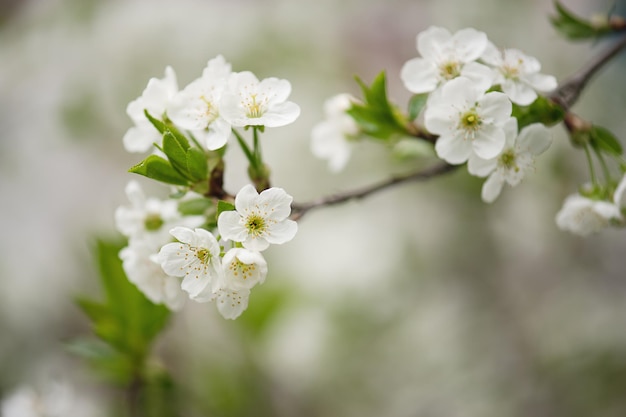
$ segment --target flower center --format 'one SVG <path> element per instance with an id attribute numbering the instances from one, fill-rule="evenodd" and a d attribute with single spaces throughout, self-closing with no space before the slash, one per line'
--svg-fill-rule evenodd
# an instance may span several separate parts
<path id="1" fill-rule="evenodd" d="M 519 171 L 520 168 L 517 166 L 516 161 L 516 156 L 513 150 L 509 150 L 505 152 L 500 156 L 500 162 L 506 169 L 511 170 Z"/>
<path id="2" fill-rule="evenodd" d="M 264 231 L 266 227 L 265 219 L 257 214 L 252 214 L 254 215 L 249 216 L 246 222 L 246 227 L 251 235 L 257 236 L 261 235 Z"/>
<path id="3" fill-rule="evenodd" d="M 466 131 L 466 137 L 469 135 L 473 140 L 475 132 L 479 129 L 482 124 L 482 120 L 474 108 L 461 115 L 460 122 L 460 128 Z"/>
<path id="4" fill-rule="evenodd" d="M 459 76 L 461 69 L 459 63 L 452 61 L 443 63 L 440 67 L 440 76 L 446 80 L 450 80 L 455 78 Z"/>
<path id="5" fill-rule="evenodd" d="M 247 109 L 247 117 L 252 118 L 258 118 L 262 116 L 264 112 L 263 100 L 257 103 L 257 94 L 251 94 L 249 99 L 245 105 Z"/>
<path id="6" fill-rule="evenodd" d="M 144 222 L 144 226 L 147 231 L 155 231 L 160 229 L 164 222 L 158 214 L 150 214 L 145 218 Z"/>
<path id="7" fill-rule="evenodd" d="M 249 278 L 252 278 L 256 268 L 256 264 L 246 264 L 242 262 L 238 259 L 236 259 L 230 264 L 229 268 L 232 272 L 235 277 L 239 277 L 239 274 L 241 274 L 241 279 L 245 280 Z"/>
<path id="8" fill-rule="evenodd" d="M 212 256 L 208 249 L 203 248 L 199 248 L 197 249 L 196 250 L 196 256 L 200 261 L 202 263 L 206 265 L 210 260 Z"/>
<path id="9" fill-rule="evenodd" d="M 207 126 L 213 122 L 213 121 L 219 117 L 218 109 L 214 106 L 213 102 L 209 100 L 206 97 L 202 96 L 199 98 L 205 103 L 206 107 L 204 114 L 205 114 L 207 122 Z"/>
<path id="10" fill-rule="evenodd" d="M 502 66 L 501 70 L 505 78 L 514 80 L 518 80 L 520 72 L 519 67 L 516 67 L 508 65 L 503 65 L 505 66 Z"/>

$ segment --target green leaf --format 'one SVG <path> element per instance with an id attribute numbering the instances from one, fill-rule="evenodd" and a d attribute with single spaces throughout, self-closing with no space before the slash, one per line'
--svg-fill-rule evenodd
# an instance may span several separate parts
<path id="1" fill-rule="evenodd" d="M 203 215 L 209 208 L 213 206 L 213 202 L 209 199 L 205 198 L 196 198 L 191 200 L 181 201 L 178 204 L 178 211 L 183 215 Z"/>
<path id="2" fill-rule="evenodd" d="M 157 130 L 162 134 L 171 133 L 176 139 L 179 143 L 184 149 L 188 149 L 190 146 L 189 142 L 185 136 L 179 132 L 173 124 L 168 124 L 160 120 L 153 117 L 149 114 L 147 110 L 144 110 L 144 114 Z"/>
<path id="3" fill-rule="evenodd" d="M 568 39 L 575 40 L 584 40 L 597 37 L 611 32 L 609 25 L 598 26 L 594 25 L 589 21 L 583 20 L 564 7 L 559 1 L 553 1 L 558 14 L 550 18 L 551 22 L 555 29 Z"/>
<path id="4" fill-rule="evenodd" d="M 399 134 L 404 135 L 408 134 L 405 126 L 406 122 L 398 110 L 388 102 L 386 88 L 386 80 L 385 73 L 381 72 L 368 87 L 361 79 L 355 77 L 363 92 L 364 100 L 364 104 L 353 104 L 347 112 L 352 117 L 361 128 L 362 132 L 372 137 L 387 140 L 393 136 Z"/>
<path id="5" fill-rule="evenodd" d="M 408 108 L 409 112 L 409 120 L 415 120 L 419 115 L 423 109 L 426 104 L 429 94 L 425 93 L 423 94 L 416 94 L 411 97 Z"/>
<path id="6" fill-rule="evenodd" d="M 189 181 L 176 170 L 172 166 L 169 161 L 157 155 L 150 155 L 140 163 L 130 168 L 129 172 L 135 173 L 164 183 L 176 185 L 188 185 Z"/>
<path id="7" fill-rule="evenodd" d="M 194 180 L 189 172 L 187 166 L 187 149 L 176 138 L 171 132 L 167 131 L 163 136 L 163 151 L 166 155 L 172 167 L 181 175 L 190 180 Z"/>
<path id="8" fill-rule="evenodd" d="M 96 244 L 96 252 L 101 282 L 105 292 L 104 301 L 100 302 L 81 298 L 77 300 L 78 304 L 91 320 L 95 332 L 98 337 L 119 352 L 132 359 L 143 358 L 156 335 L 163 329 L 170 314 L 168 309 L 162 305 L 156 305 L 152 303 L 127 279 L 118 255 L 124 244 L 107 242 L 100 240 Z"/>
<path id="9" fill-rule="evenodd" d="M 602 150 L 607 153 L 619 156 L 621 155 L 623 151 L 621 143 L 618 140 L 609 130 L 600 126 L 593 125 L 590 132 L 591 138 L 590 144 L 594 149 L 598 150 Z"/>
<path id="10" fill-rule="evenodd" d="M 512 116 L 518 118 L 518 127 L 520 130 L 524 127 L 533 123 L 542 123 L 548 126 L 552 126 L 562 121 L 565 113 L 562 107 L 543 96 L 539 96 L 535 101 L 528 106 L 521 106 L 513 104 Z"/>
<path id="11" fill-rule="evenodd" d="M 202 181 L 208 179 L 208 164 L 207 155 L 201 150 L 197 148 L 191 148 L 187 150 L 186 159 L 186 165 L 187 171 L 192 178 L 196 181 Z"/>
<path id="12" fill-rule="evenodd" d="M 236 209 L 234 205 L 234 204 L 231 203 L 223 200 L 219 200 L 217 206 L 217 218 L 222 212 L 229 211 L 233 211 Z"/>

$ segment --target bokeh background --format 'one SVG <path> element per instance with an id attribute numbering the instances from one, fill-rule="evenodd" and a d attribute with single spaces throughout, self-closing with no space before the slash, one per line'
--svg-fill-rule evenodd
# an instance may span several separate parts
<path id="1" fill-rule="evenodd" d="M 491 206 L 480 202 L 481 181 L 461 170 L 425 183 L 406 184 L 357 202 L 313 211 L 302 219 L 296 240 L 266 252 L 271 271 L 264 286 L 254 289 L 248 315 L 270 298 L 276 307 L 260 329 L 222 319 L 212 305 L 188 303 L 158 340 L 155 354 L 180 388 L 180 416 L 386 416 L 390 417 L 589 416 L 626 416 L 626 234 L 615 229 L 584 239 L 557 230 L 554 218 L 565 197 L 589 179 L 583 154 L 571 148 L 561 127 L 555 127 L 553 147 L 538 161 L 536 173 L 514 189 L 507 189 Z M 117 206 L 127 203 L 123 187 L 133 176 L 126 171 L 142 157 L 124 152 L 121 137 L 132 124 L 125 113 L 127 103 L 140 95 L 150 77 L 162 77 L 165 66 L 173 65 L 181 88 L 198 76 L 209 58 L 222 53 L 236 70 L 251 70 L 261 78 L 272 76 L 289 79 L 303 114 L 295 124 L 265 133 L 263 146 L 274 184 L 284 187 L 299 202 L 363 185 L 412 169 L 421 161 L 395 159 L 387 149 L 371 143 L 358 147 L 344 173 L 332 174 L 309 152 L 309 131 L 322 117 L 322 101 L 339 92 L 359 93 L 353 75 L 369 80 L 382 70 L 387 71 L 389 95 L 403 107 L 410 96 L 398 78 L 402 63 L 416 56 L 415 35 L 433 24 L 455 31 L 469 26 L 485 31 L 496 45 L 521 49 L 542 61 L 543 71 L 563 80 L 607 45 L 572 44 L 559 37 L 548 22 L 554 11 L 551 1 L 451 0 L 319 0 L 312 2 L 285 0 L 105 0 L 4 0 L 0 8 L 0 399 L 23 385 L 40 387 L 49 381 L 64 380 L 101 415 L 110 415 L 111 404 L 122 401 L 120 393 L 106 385 L 83 361 L 66 350 L 67 341 L 90 334 L 89 323 L 72 301 L 79 295 L 98 297 L 101 292 L 91 250 L 94 238 L 116 238 L 112 214 Z M 573 110 L 624 137 L 626 104 L 625 59 L 621 56 L 596 76 Z M 226 188 L 234 192 L 246 182 L 244 161 L 237 148 L 229 149 Z M 608 10 L 614 2 L 567 0 L 564 4 L 581 15 Z"/>

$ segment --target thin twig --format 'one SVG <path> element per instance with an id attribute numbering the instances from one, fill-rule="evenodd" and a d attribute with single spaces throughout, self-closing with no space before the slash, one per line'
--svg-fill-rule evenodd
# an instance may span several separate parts
<path id="1" fill-rule="evenodd" d="M 578 99 L 582 91 L 590 79 L 605 65 L 623 49 L 626 48 L 626 35 L 617 41 L 603 53 L 599 55 L 573 75 L 566 79 L 550 96 L 551 99 L 564 108 L 565 111 L 569 110 Z"/>
<path id="2" fill-rule="evenodd" d="M 335 205 L 346 202 L 350 200 L 363 198 L 375 193 L 399 184 L 411 181 L 422 181 L 448 173 L 459 167 L 458 165 L 452 165 L 445 163 L 440 164 L 415 172 L 406 175 L 394 177 L 370 186 L 355 190 L 323 197 L 304 204 L 293 204 L 291 218 L 297 220 L 311 210 L 319 207 Z"/>

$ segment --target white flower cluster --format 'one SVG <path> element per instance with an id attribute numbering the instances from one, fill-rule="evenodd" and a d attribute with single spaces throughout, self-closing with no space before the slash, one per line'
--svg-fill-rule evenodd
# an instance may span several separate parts
<path id="1" fill-rule="evenodd" d="M 246 185 L 235 197 L 235 210 L 222 212 L 216 221 L 204 215 L 182 215 L 179 206 L 189 200 L 202 200 L 215 207 L 224 192 L 202 196 L 191 191 L 192 187 L 180 187 L 171 199 L 146 198 L 138 183 L 132 180 L 125 189 L 131 206 L 118 207 L 115 216 L 117 229 L 128 238 L 128 244 L 119 254 L 123 268 L 129 280 L 154 303 L 162 303 L 172 310 L 179 310 L 187 297 L 198 302 L 216 301 L 219 311 L 225 318 L 234 319 L 246 309 L 251 288 L 265 280 L 268 269 L 261 252 L 273 244 L 282 244 L 292 239 L 297 231 L 297 222 L 290 220 L 292 198 L 281 188 L 269 188 L 258 194 L 254 186 Z M 163 134 L 157 127 L 161 124 L 181 135 L 188 135 L 204 152 L 209 167 L 209 158 L 222 154 L 209 152 L 224 148 L 234 130 L 243 148 L 242 140 L 234 128 L 251 126 L 260 127 L 278 127 L 292 123 L 300 114 L 300 106 L 287 100 L 292 88 L 288 81 L 275 78 L 259 79 L 249 71 L 233 72 L 229 63 L 220 55 L 209 61 L 201 76 L 179 91 L 174 70 L 168 66 L 162 79 L 151 78 L 141 96 L 128 105 L 127 112 L 134 124 L 124 136 L 123 143 L 128 152 L 147 152 L 154 144 L 159 145 Z M 263 166 L 255 130 L 254 154 L 245 147 L 256 169 Z M 175 150 L 172 163 L 165 175 L 175 174 L 181 163 L 181 153 Z M 167 158 L 171 157 L 166 148 L 156 146 Z M 202 161 L 195 159 L 195 167 L 202 167 Z M 185 175 L 199 175 L 194 170 Z M 148 119 L 146 112 L 157 121 Z M 213 178 L 199 177 L 207 181 Z"/>
<path id="2" fill-rule="evenodd" d="M 551 136 L 543 124 L 532 124 L 518 132 L 517 121 L 512 115 L 512 103 L 522 106 L 530 105 L 538 96 L 537 92 L 546 93 L 558 86 L 555 77 L 539 73 L 541 66 L 537 60 L 515 49 L 498 50 L 488 39 L 485 33 L 469 28 L 452 34 L 444 28 L 431 27 L 417 36 L 417 49 L 421 56 L 405 63 L 401 71 L 401 79 L 408 90 L 417 94 L 429 93 L 424 116 L 424 125 L 429 132 L 439 136 L 435 145 L 436 154 L 450 164 L 461 164 L 467 162 L 470 174 L 488 178 L 482 188 L 482 199 L 486 202 L 493 202 L 499 195 L 504 183 L 514 186 L 520 183 L 525 174 L 533 169 L 534 158 L 546 150 L 551 142 Z"/>
<path id="3" fill-rule="evenodd" d="M 167 119 L 179 128 L 188 131 L 209 150 L 215 150 L 223 147 L 230 136 L 232 127 L 256 126 L 277 127 L 286 125 L 295 121 L 300 113 L 299 105 L 287 100 L 291 92 L 291 84 L 286 80 L 271 77 L 259 81 L 257 77 L 249 71 L 233 72 L 230 65 L 223 56 L 219 55 L 209 61 L 201 76 L 179 92 L 175 73 L 171 67 L 167 67 L 163 79 L 152 78 L 140 97 L 130 103 L 127 108 L 127 113 L 135 125 L 128 130 L 123 140 L 126 150 L 130 152 L 147 152 L 154 143 L 160 143 L 160 134 L 145 116 L 145 110 L 157 119 Z"/>
<path id="4" fill-rule="evenodd" d="M 625 223 L 624 214 L 626 210 L 626 175 L 624 175 L 614 192 L 612 200 L 593 199 L 579 193 L 571 195 L 567 197 L 561 210 L 557 213 L 556 220 L 557 225 L 560 229 L 574 233 L 582 236 L 586 236 L 600 231 L 614 224 L 623 226 Z"/>
<path id="5" fill-rule="evenodd" d="M 424 125 L 428 132 L 438 136 L 435 146 L 436 155 L 451 164 L 468 163 L 469 172 L 473 175 L 488 178 L 483 187 L 482 197 L 485 202 L 493 202 L 499 195 L 504 183 L 514 186 L 520 183 L 525 174 L 533 169 L 534 159 L 548 148 L 551 142 L 551 136 L 547 128 L 540 123 L 527 126 L 518 132 L 517 121 L 512 115 L 513 104 L 527 106 L 537 99 L 538 93 L 547 93 L 558 86 L 555 77 L 540 73 L 541 66 L 537 60 L 515 49 L 498 50 L 488 39 L 485 33 L 470 28 L 461 30 L 453 34 L 441 27 L 431 27 L 417 35 L 417 49 L 421 56 L 404 63 L 400 76 L 406 88 L 414 94 L 428 94 L 424 115 Z M 311 147 L 314 155 L 328 160 L 331 171 L 339 171 L 345 166 L 350 154 L 351 145 L 359 132 L 356 122 L 346 113 L 352 103 L 357 103 L 355 98 L 342 93 L 328 100 L 325 105 L 326 119 L 313 127 Z"/>
<path id="6" fill-rule="evenodd" d="M 129 279 L 154 303 L 162 303 L 172 310 L 180 310 L 186 297 L 198 302 L 216 301 L 219 312 L 226 318 L 233 319 L 239 316 L 247 307 L 251 288 L 264 281 L 268 270 L 266 262 L 261 252 L 273 244 L 281 244 L 292 240 L 297 231 L 297 223 L 289 219 L 292 199 L 283 189 L 274 187 L 258 193 L 252 185 L 245 185 L 235 197 L 235 211 L 223 211 L 218 218 L 218 230 L 221 242 L 210 231 L 200 227 L 205 219 L 201 216 L 180 216 L 174 200 L 145 199 L 137 183 L 132 182 L 126 187 L 131 206 L 118 208 L 115 218 L 118 230 L 129 238 L 129 243 L 120 253 L 124 269 Z M 229 241 L 231 248 L 223 253 Z"/>
<path id="7" fill-rule="evenodd" d="M 218 216 L 218 228 L 221 238 L 225 241 L 231 241 L 231 248 L 222 256 L 222 247 L 215 236 L 205 229 L 197 228 L 175 227 L 170 232 L 178 241 L 162 246 L 157 258 L 164 272 L 170 276 L 182 278 L 182 289 L 189 294 L 190 298 L 199 302 L 216 301 L 218 310 L 225 319 L 236 319 L 247 307 L 251 288 L 264 281 L 268 270 L 266 261 L 260 252 L 268 248 L 270 244 L 281 244 L 292 240 L 297 231 L 297 222 L 288 219 L 291 212 L 290 205 L 293 199 L 282 188 L 270 188 L 258 194 L 252 185 L 245 185 L 235 197 L 235 211 L 225 211 Z"/>

